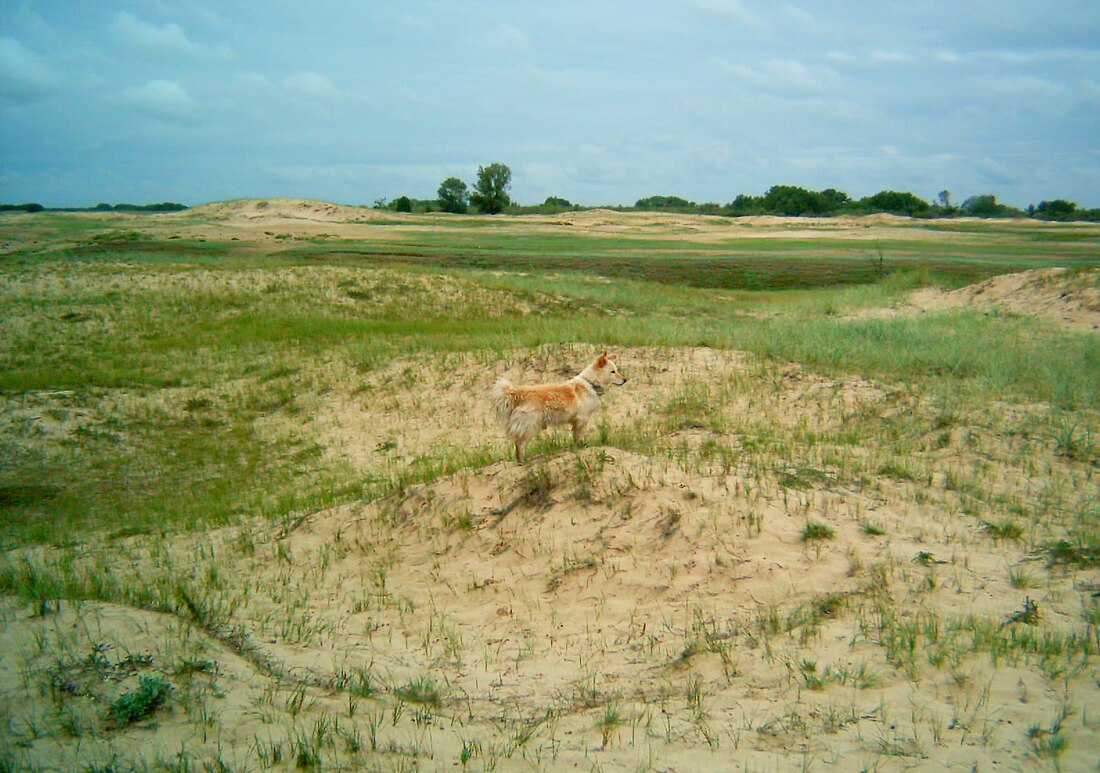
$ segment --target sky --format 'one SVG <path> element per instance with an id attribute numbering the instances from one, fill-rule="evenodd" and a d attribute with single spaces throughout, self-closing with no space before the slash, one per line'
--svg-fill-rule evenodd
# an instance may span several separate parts
<path id="1" fill-rule="evenodd" d="M 0 202 L 66 206 L 173 201 L 190 205 L 237 198 L 295 197 L 368 205 L 380 198 L 434 198 L 441 181 L 454 175 L 473 187 L 479 166 L 500 162 L 512 169 L 512 200 L 533 205 L 552 195 L 590 206 L 634 203 L 639 198 L 661 194 L 723 204 L 743 193 L 759 195 L 775 184 L 840 189 L 856 199 L 883 190 L 909 191 L 931 201 L 946 189 L 954 203 L 985 193 L 1018 207 L 1057 197 L 1100 208 L 1100 1 L 1070 0 L 1044 4 L 1011 0 L 755 2 L 748 0 L 541 0 L 336 0 L 42 1 L 3 0 L 0 4 Z"/>

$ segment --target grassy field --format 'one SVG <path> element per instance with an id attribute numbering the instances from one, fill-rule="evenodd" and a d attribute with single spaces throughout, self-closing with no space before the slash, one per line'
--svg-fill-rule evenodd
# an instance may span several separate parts
<path id="1" fill-rule="evenodd" d="M 6 251 L 0 258 L 0 594 L 0 770 L 584 769 L 939 769 L 944 760 L 963 767 L 1091 769 L 1100 737 L 1100 487 L 1100 336 L 1039 318 L 976 307 L 900 314 L 911 291 L 928 286 L 951 288 L 1016 271 L 1061 265 L 1095 288 L 1100 228 L 963 221 L 808 227 L 796 220 L 737 227 L 688 218 L 585 232 L 550 218 L 406 218 L 355 226 L 274 224 L 233 232 L 221 218 L 49 215 L 0 220 Z M 550 433 L 537 440 L 530 465 L 515 467 L 485 408 L 484 389 L 502 372 L 537 381 L 567 378 L 603 347 L 612 349 L 631 382 L 608 396 L 605 416 L 583 450 Z"/>

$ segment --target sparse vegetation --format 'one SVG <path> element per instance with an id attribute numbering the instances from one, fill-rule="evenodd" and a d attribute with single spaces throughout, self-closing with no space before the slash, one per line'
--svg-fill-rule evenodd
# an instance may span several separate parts
<path id="1" fill-rule="evenodd" d="M 1030 317 L 964 308 L 906 316 L 908 292 L 1044 265 L 1054 253 L 1082 270 L 1056 279 L 1075 292 L 1093 287 L 1096 233 L 1082 226 L 945 221 L 867 225 L 884 257 L 876 271 L 863 234 L 791 236 L 785 223 L 709 233 L 625 219 L 608 232 L 495 219 L 375 214 L 352 239 L 334 222 L 320 240 L 289 222 L 235 241 L 218 235 L 224 222 L 196 209 L 150 224 L 115 212 L 109 224 L 42 211 L 24 219 L 40 242 L 11 248 L 0 271 L 0 460 L 0 698 L 0 763 L 19 770 L 514 769 L 719 767 L 734 756 L 747 768 L 949 766 L 1088 767 L 1096 745 L 1100 513 L 1095 448 L 1100 426 L 1096 336 Z M 492 423 L 481 394 L 495 374 L 559 381 L 599 348 L 613 348 L 629 383 L 609 393 L 585 446 L 573 447 L 568 431 L 543 433 L 520 468 Z"/>

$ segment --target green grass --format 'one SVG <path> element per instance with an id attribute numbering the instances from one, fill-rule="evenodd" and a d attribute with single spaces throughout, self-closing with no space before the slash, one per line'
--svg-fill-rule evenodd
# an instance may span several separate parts
<path id="1" fill-rule="evenodd" d="M 8 257 L 0 272 L 0 393 L 14 409 L 45 396 L 76 425 L 62 443 L 27 442 L 42 425 L 29 417 L 0 436 L 0 509 L 5 520 L 0 545 L 72 540 L 97 529 L 129 534 L 228 522 L 242 513 L 276 516 L 363 495 L 387 482 L 360 478 L 320 450 L 306 433 L 258 429 L 273 418 L 301 424 L 329 387 L 316 376 L 331 362 L 365 375 L 398 357 L 472 352 L 493 359 L 516 349 L 556 343 L 664 347 L 706 346 L 742 350 L 830 375 L 857 374 L 957 399 L 1048 402 L 1067 412 L 1051 435 L 1061 456 L 1086 463 L 1096 458 L 1092 421 L 1075 413 L 1100 407 L 1100 339 L 1030 319 L 962 312 L 896 319 L 857 319 L 841 316 L 854 308 L 888 305 L 923 282 L 952 283 L 1046 262 L 1049 229 L 1007 233 L 979 229 L 956 240 L 888 240 L 882 244 L 891 271 L 880 277 L 865 254 L 867 244 L 817 239 L 732 239 L 709 244 L 662 239 L 515 234 L 481 221 L 447 233 L 401 231 L 387 240 L 363 245 L 295 243 L 291 248 L 136 238 L 109 227 L 96 233 L 82 220 L 52 215 L 50 223 L 81 246 Z M 669 431 L 697 427 L 716 429 L 707 384 L 687 385 L 662 408 Z M 421 460 L 398 474 L 398 486 L 492 461 L 491 449 Z M 1086 244 L 1070 258 L 1086 263 L 1095 259 Z M 817 482 L 788 473 L 790 488 Z M 896 465 L 882 473 L 904 478 Z"/>
<path id="2" fill-rule="evenodd" d="M 318 458 L 319 448 L 307 440 L 290 436 L 274 438 L 257 433 L 254 422 L 266 412 L 288 410 L 277 389 L 260 389 L 242 398 L 244 403 L 180 413 L 146 404 L 119 410 L 97 422 L 80 425 L 70 440 L 52 449 L 28 449 L 11 437 L 0 437 L 0 450 L 20 459 L 17 466 L 0 468 L 0 505 L 6 521 L 0 544 L 68 540 L 77 536 L 73 531 L 95 530 L 126 535 L 225 522 L 247 513 L 275 513 L 304 508 L 308 509 L 361 490 L 339 467 L 322 463 Z M 41 481 L 29 486 L 20 480 Z M 90 400 L 91 392 L 79 396 Z"/>
<path id="3" fill-rule="evenodd" d="M 135 289 L 124 297 L 110 288 L 67 297 L 41 297 L 28 290 L 5 299 L 14 317 L 36 321 L 14 332 L 4 354 L 7 367 L 0 373 L 0 390 L 163 387 L 216 384 L 231 377 L 241 362 L 356 353 L 365 364 L 412 351 L 445 352 L 508 348 L 550 342 L 585 341 L 598 344 L 670 346 L 705 345 L 743 349 L 833 373 L 856 372 L 882 378 L 949 380 L 1019 399 L 1047 400 L 1071 408 L 1095 406 L 1100 392 L 1100 343 L 1095 336 L 1069 333 L 1033 320 L 959 313 L 910 319 L 838 320 L 831 310 L 879 302 L 905 286 L 895 281 L 869 289 L 757 294 L 730 302 L 710 291 L 637 282 L 595 284 L 580 277 L 527 278 L 520 282 L 467 273 L 454 277 L 458 292 L 471 294 L 471 302 L 449 302 L 436 312 L 425 314 L 439 299 L 423 288 L 395 281 L 375 283 L 386 304 L 339 304 L 316 297 L 329 280 L 361 272 L 315 268 L 309 282 L 289 287 L 265 281 L 265 271 L 222 268 L 214 274 L 245 286 L 222 293 L 206 291 L 142 291 L 143 281 L 164 279 L 164 270 L 140 267 L 83 268 L 83 277 L 100 277 L 102 285 L 130 284 Z M 486 317 L 477 292 L 535 302 L 544 308 L 537 316 L 506 313 Z M 63 261 L 26 278 L 24 285 L 43 275 L 74 270 Z M 778 309 L 783 315 L 765 322 L 745 313 L 764 308 Z M 65 314 L 86 315 L 89 322 L 65 322 Z M 1083 444 L 1070 436 L 1071 453 Z"/>

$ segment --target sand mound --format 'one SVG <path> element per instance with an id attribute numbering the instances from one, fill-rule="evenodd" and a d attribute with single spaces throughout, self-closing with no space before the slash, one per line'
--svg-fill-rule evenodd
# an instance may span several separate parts
<path id="1" fill-rule="evenodd" d="M 1092 270 L 1079 272 L 1061 268 L 1048 268 L 998 276 L 980 283 L 949 292 L 933 289 L 926 289 L 915 292 L 909 299 L 910 304 L 920 311 L 931 311 L 972 306 L 1056 320 L 1076 329 L 1093 330 L 1100 328 L 1100 271 Z"/>
<path id="2" fill-rule="evenodd" d="M 347 222 L 365 222 L 389 216 L 393 213 L 383 213 L 364 207 L 355 207 L 314 200 L 281 198 L 277 199 L 246 199 L 211 203 L 192 208 L 188 213 L 196 216 L 232 220 L 258 221 L 299 220 L 336 223 Z"/>
<path id="3" fill-rule="evenodd" d="M 583 449 L 548 431 L 526 465 L 514 465 L 480 395 L 498 372 L 528 382 L 571 373 L 594 353 L 588 345 L 551 345 L 485 361 L 479 353 L 401 360 L 356 376 L 350 393 L 334 367 L 311 420 L 296 412 L 281 419 L 301 432 L 310 422 L 321 447 L 361 470 L 364 482 L 393 479 L 373 495 L 273 521 L 258 517 L 203 532 L 108 539 L 71 553 L 32 547 L 11 558 L 8 571 L 45 586 L 56 577 L 134 605 L 0 603 L 0 695 L 25 704 L 0 714 L 27 767 L 88 768 L 88 761 L 145 754 L 244 770 L 267 766 L 351 769 L 456 769 L 474 753 L 471 770 L 607 770 L 722 768 L 734 756 L 754 769 L 797 770 L 805 759 L 852 760 L 851 769 L 1028 769 L 1036 754 L 1035 728 L 1053 727 L 1068 702 L 1077 716 L 1096 713 L 1093 631 L 1095 569 L 1047 569 L 1022 541 L 1024 532 L 1083 509 L 1090 491 L 1063 483 L 1053 494 L 1041 470 L 1057 469 L 1057 481 L 1084 480 L 1093 467 L 1054 451 L 1041 412 L 995 405 L 945 417 L 940 401 L 865 379 L 837 379 L 734 352 L 624 348 L 615 352 L 632 380 L 611 394 Z M 147 717 L 120 728 L 107 708 L 140 687 L 142 677 L 171 683 L 168 700 Z M 1096 724 L 1074 721 L 1063 769 L 1084 769 L 1096 744 Z M 46 414 L 46 406 L 29 404 L 22 418 Z M 453 472 L 416 477 L 426 464 Z"/>

